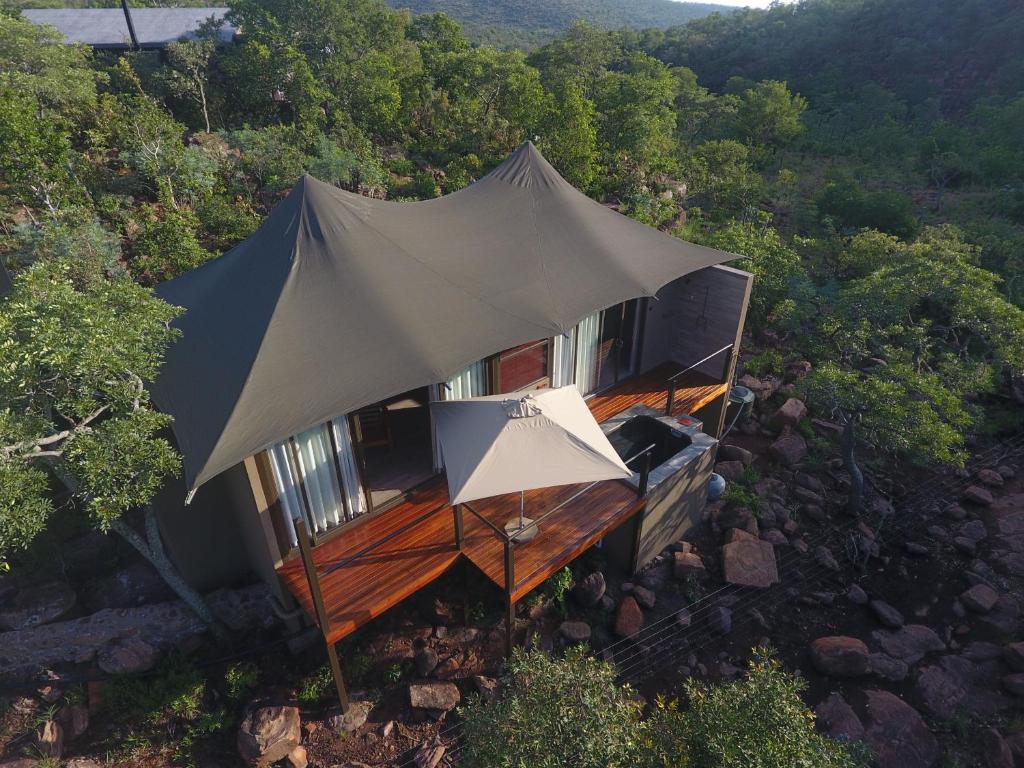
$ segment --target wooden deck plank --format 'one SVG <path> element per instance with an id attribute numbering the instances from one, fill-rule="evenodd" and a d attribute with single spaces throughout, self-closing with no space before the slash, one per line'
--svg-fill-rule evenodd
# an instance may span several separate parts
<path id="1" fill-rule="evenodd" d="M 447 504 L 447 484 L 441 475 L 414 490 L 402 503 L 325 538 L 314 548 L 326 610 L 330 618 L 329 642 L 335 642 L 436 580 L 464 554 L 494 583 L 504 589 L 504 546 L 493 532 L 468 511 L 464 512 L 465 535 L 462 553 L 455 546 L 452 510 Z M 595 485 L 541 522 L 541 532 L 533 541 L 516 546 L 514 600 L 522 597 L 630 517 L 643 505 L 632 486 L 618 480 Z M 667 400 L 667 380 L 679 367 L 668 363 L 588 400 L 588 405 L 599 423 L 638 403 L 663 411 Z M 729 385 L 691 371 L 680 378 L 673 414 L 694 413 L 726 392 Z M 300 557 L 292 555 L 277 570 L 286 588 L 310 616 L 315 616 Z M 527 514 L 537 517 L 578 493 L 584 486 L 575 485 L 529 491 L 526 495 Z M 474 502 L 473 507 L 498 527 L 518 513 L 518 496 L 514 495 Z M 324 570 L 394 533 L 394 537 L 352 563 L 325 575 Z M 395 533 L 432 510 L 440 510 L 406 532 Z"/>

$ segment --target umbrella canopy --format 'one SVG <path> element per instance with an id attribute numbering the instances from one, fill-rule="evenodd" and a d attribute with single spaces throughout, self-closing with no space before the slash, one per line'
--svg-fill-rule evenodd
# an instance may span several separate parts
<path id="1" fill-rule="evenodd" d="M 575 386 L 537 390 L 523 396 L 501 395 L 431 403 L 446 470 L 451 504 L 455 504 L 493 496 L 538 488 L 629 477 L 631 473 L 603 433 Z"/>
<path id="2" fill-rule="evenodd" d="M 455 194 L 412 204 L 369 199 L 304 176 L 252 236 L 228 253 L 157 288 L 160 297 L 186 310 L 174 323 L 183 333 L 167 352 L 165 364 L 150 389 L 157 406 L 174 417 L 173 425 L 190 489 L 278 441 L 335 417 L 411 389 L 446 380 L 474 361 L 519 344 L 564 333 L 589 314 L 632 298 L 653 295 L 663 284 L 696 270 L 736 258 L 730 254 L 681 241 L 600 205 L 570 186 L 528 142 L 489 175 Z"/>

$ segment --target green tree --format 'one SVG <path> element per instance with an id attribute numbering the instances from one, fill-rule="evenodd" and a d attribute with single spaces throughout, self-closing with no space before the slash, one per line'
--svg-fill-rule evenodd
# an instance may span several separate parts
<path id="1" fill-rule="evenodd" d="M 171 418 L 153 410 L 145 383 L 157 374 L 166 347 L 176 336 L 169 324 L 179 311 L 125 277 L 76 283 L 76 271 L 63 259 L 41 260 L 16 275 L 12 291 L 0 301 L 0 433 L 0 559 L 26 546 L 45 526 L 54 509 L 48 486 L 51 475 L 64 484 L 98 529 L 116 531 L 144 556 L 187 604 L 212 627 L 217 623 L 200 596 L 181 578 L 164 551 L 151 499 L 167 477 L 179 472 L 179 456 L 162 435 Z M 144 533 L 137 532 L 125 518 L 126 512 L 143 507 Z"/>
<path id="2" fill-rule="evenodd" d="M 202 116 L 205 132 L 210 133 L 211 127 L 208 97 L 208 69 L 215 50 L 214 41 L 209 39 L 185 40 L 172 43 L 165 48 L 167 67 L 165 74 L 165 82 L 172 95 L 193 103 Z"/>
<path id="3" fill-rule="evenodd" d="M 784 82 L 774 81 L 764 81 L 744 91 L 740 99 L 735 119 L 737 132 L 740 138 L 753 146 L 776 148 L 789 143 L 803 131 L 802 116 L 807 107 L 807 100 L 798 94 L 792 94 Z"/>
<path id="4" fill-rule="evenodd" d="M 538 148 L 552 164 L 569 182 L 582 189 L 590 188 L 597 171 L 597 132 L 594 124 L 595 110 L 593 103 L 584 97 L 581 88 L 575 83 L 570 81 L 563 84 L 557 95 L 550 94 L 538 127 Z"/>
<path id="5" fill-rule="evenodd" d="M 466 764 L 482 768 L 560 768 L 571 765 L 580 768 L 625 768 L 636 764 L 637 748 L 646 729 L 640 718 L 641 707 L 627 687 L 620 687 L 615 683 L 616 672 L 613 666 L 590 657 L 582 647 L 569 648 L 564 659 L 555 659 L 542 652 L 526 653 L 516 648 L 510 661 L 501 698 L 486 705 L 478 698 L 472 699 L 459 710 L 466 719 L 463 728 L 465 743 L 463 758 Z"/>

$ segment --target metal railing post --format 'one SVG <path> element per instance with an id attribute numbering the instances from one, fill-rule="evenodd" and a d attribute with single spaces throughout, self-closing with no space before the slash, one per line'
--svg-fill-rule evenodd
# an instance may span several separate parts
<path id="1" fill-rule="evenodd" d="M 302 560 L 318 624 L 324 639 L 331 671 L 342 712 L 349 710 L 349 700 L 336 648 L 328 639 L 330 628 L 330 619 L 325 608 L 318 574 L 310 545 L 310 539 L 305 520 L 300 517 L 296 522 L 296 531 Z"/>
<path id="2" fill-rule="evenodd" d="M 652 457 L 652 449 L 648 449 L 644 454 L 639 477 L 638 490 L 638 495 L 641 499 L 646 495 L 648 488 Z"/>
<path id="3" fill-rule="evenodd" d="M 671 379 L 669 382 L 666 405 L 665 416 L 672 416 L 677 385 L 675 379 Z"/>
<path id="4" fill-rule="evenodd" d="M 513 644 L 513 628 L 515 617 L 515 604 L 512 598 L 514 587 L 514 552 L 511 540 L 506 537 L 504 541 L 504 564 L 507 607 L 506 620 L 506 638 L 505 647 L 506 657 L 511 657 Z"/>

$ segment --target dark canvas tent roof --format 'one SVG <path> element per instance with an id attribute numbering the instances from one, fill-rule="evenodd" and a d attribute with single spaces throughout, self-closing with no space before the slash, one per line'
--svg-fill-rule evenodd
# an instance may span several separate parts
<path id="1" fill-rule="evenodd" d="M 653 295 L 663 284 L 692 271 L 735 258 L 731 254 L 683 242 L 600 205 L 569 185 L 528 142 L 489 175 L 457 193 L 424 202 L 400 203 L 369 199 L 304 176 L 254 235 L 223 256 L 157 288 L 162 298 L 187 310 L 176 322 L 184 335 L 170 347 L 161 375 L 151 386 L 156 405 L 174 416 L 174 428 L 191 488 L 279 440 L 344 413 L 419 386 L 448 379 L 474 361 L 514 345 L 565 332 L 590 313 L 631 298 Z"/>
<path id="2" fill-rule="evenodd" d="M 61 32 L 68 43 L 83 43 L 97 48 L 124 49 L 132 47 L 131 35 L 123 8 L 49 8 L 45 9 L 22 9 L 22 16 L 36 24 L 54 26 Z M 225 7 L 166 7 L 161 8 L 132 8 L 130 12 L 139 45 L 144 48 L 161 48 L 183 38 L 194 38 L 201 25 L 211 18 L 222 22 L 216 40 L 222 44 L 231 43 L 237 30 L 224 20 L 229 9 Z"/>

